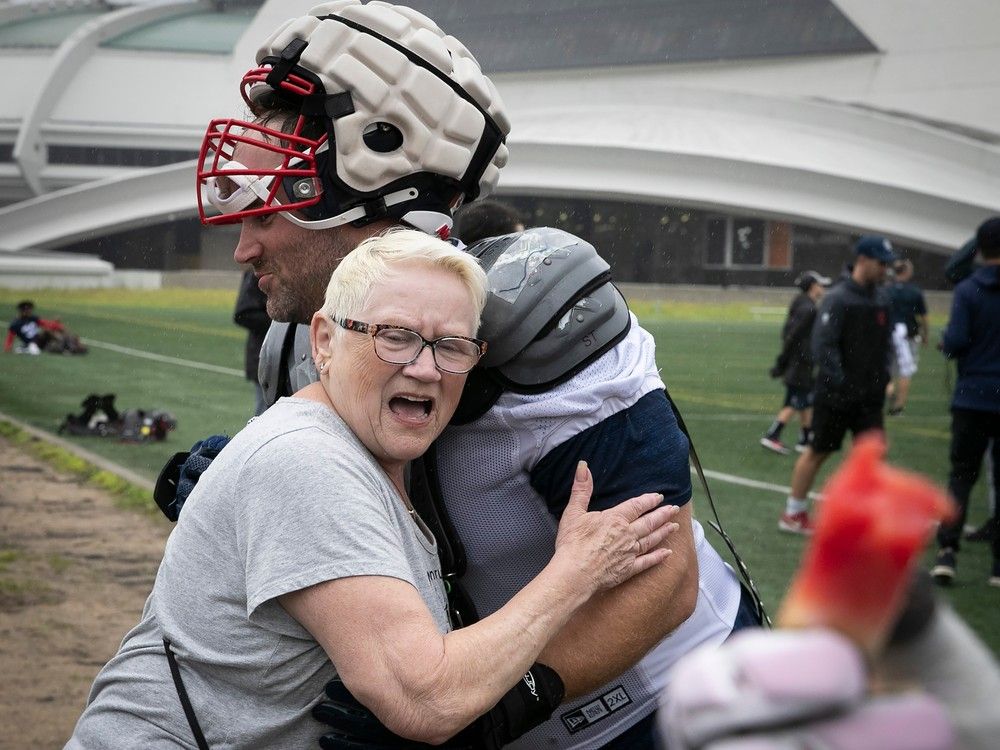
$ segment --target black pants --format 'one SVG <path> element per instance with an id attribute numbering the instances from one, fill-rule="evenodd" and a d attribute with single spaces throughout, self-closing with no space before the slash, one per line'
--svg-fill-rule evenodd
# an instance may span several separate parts
<path id="1" fill-rule="evenodd" d="M 949 477 L 948 489 L 959 505 L 959 514 L 953 523 L 940 525 L 937 536 L 939 547 L 950 547 L 958 551 L 962 532 L 966 519 L 970 493 L 979 476 L 984 454 L 992 437 L 993 480 L 996 487 L 1000 487 L 1000 413 L 962 409 L 952 409 L 952 434 L 950 454 L 951 467 Z M 1000 561 L 1000 532 L 995 532 L 991 542 L 994 561 Z"/>

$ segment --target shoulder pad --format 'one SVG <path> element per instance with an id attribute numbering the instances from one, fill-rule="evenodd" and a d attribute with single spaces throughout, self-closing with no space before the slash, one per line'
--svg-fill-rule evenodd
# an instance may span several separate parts
<path id="1" fill-rule="evenodd" d="M 311 382 L 315 381 L 317 377 L 311 357 L 311 346 L 309 338 L 309 326 L 275 322 L 268 329 L 260 351 L 260 359 L 258 369 L 258 380 L 264 393 L 265 404 L 268 408 L 281 397 L 290 395 Z"/>
<path id="2" fill-rule="evenodd" d="M 533 228 L 523 232 L 483 241 L 466 249 L 482 263 L 488 279 L 488 297 L 479 333 L 490 345 L 480 365 L 492 373 L 507 389 L 523 392 L 543 391 L 567 379 L 620 340 L 629 329 L 630 318 L 625 300 L 611 282 L 610 268 L 591 244 L 562 230 L 551 228 Z"/>
<path id="3" fill-rule="evenodd" d="M 278 392 L 281 381 L 281 369 L 283 365 L 282 352 L 290 324 L 273 322 L 268 329 L 261 347 L 258 368 L 258 381 L 264 393 L 265 405 L 268 407 L 275 403 L 279 396 Z"/>
<path id="4" fill-rule="evenodd" d="M 616 344 L 628 333 L 631 321 L 626 301 L 618 289 L 609 281 L 580 298 L 541 336 L 532 342 L 506 364 L 498 368 L 501 382 L 509 389 L 520 392 L 542 392 L 566 381 Z"/>
<path id="5" fill-rule="evenodd" d="M 290 395 L 310 384 L 320 380 L 312 356 L 310 334 L 310 325 L 296 324 L 295 329 L 295 334 L 287 364 L 289 377 L 289 393 L 284 395 Z"/>

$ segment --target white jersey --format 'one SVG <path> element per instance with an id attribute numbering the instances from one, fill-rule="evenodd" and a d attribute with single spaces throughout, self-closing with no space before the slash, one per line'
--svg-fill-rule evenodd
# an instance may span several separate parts
<path id="1" fill-rule="evenodd" d="M 439 475 L 447 511 L 467 554 L 468 570 L 461 582 L 483 618 L 498 609 L 540 572 L 553 555 L 558 521 L 530 483 L 530 473 L 549 451 L 584 430 L 631 406 L 645 395 L 664 388 L 655 363 L 653 337 L 632 317 L 632 328 L 622 341 L 564 384 L 539 395 L 504 393 L 487 414 L 469 425 L 448 428 L 437 442 Z M 694 614 L 630 670 L 586 697 L 563 704 L 548 721 L 506 747 L 515 748 L 571 748 L 587 750 L 601 747 L 653 712 L 675 661 L 701 643 L 719 644 L 730 634 L 739 606 L 740 588 L 734 573 L 707 542 L 701 525 L 694 521 L 694 538 L 699 568 L 699 592 Z"/>

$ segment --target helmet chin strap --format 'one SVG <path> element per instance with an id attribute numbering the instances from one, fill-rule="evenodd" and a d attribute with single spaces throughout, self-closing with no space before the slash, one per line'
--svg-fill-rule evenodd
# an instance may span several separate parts
<path id="1" fill-rule="evenodd" d="M 317 220 L 311 220 L 303 219 L 287 211 L 278 212 L 286 219 L 297 226 L 310 230 L 319 230 L 337 227 L 364 218 L 368 215 L 365 207 L 361 205 L 348 210 L 335 216 Z M 413 186 L 384 196 L 384 203 L 387 207 L 416 199 L 419 195 L 419 191 Z M 412 214 L 428 212 L 408 212 L 403 218 Z M 451 221 L 449 216 L 447 224 L 450 228 Z M 415 227 L 426 231 L 422 227 Z M 444 216 L 439 214 L 435 216 Z"/>
<path id="2" fill-rule="evenodd" d="M 414 210 L 400 216 L 401 221 L 418 230 L 445 240 L 449 240 L 453 221 L 450 215 L 438 212 Z M 335 216 L 320 220 L 305 220 L 289 212 L 282 212 L 278 214 L 297 226 L 310 230 L 320 230 L 338 227 L 366 217 L 366 212 L 364 206 L 359 206 Z M 386 195 L 386 205 L 391 205 L 416 197 L 417 191 L 413 188 Z"/>

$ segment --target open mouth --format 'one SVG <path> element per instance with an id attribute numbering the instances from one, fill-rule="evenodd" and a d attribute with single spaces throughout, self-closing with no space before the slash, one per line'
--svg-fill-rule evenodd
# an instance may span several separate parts
<path id="1" fill-rule="evenodd" d="M 430 415 L 433 407 L 433 399 L 423 399 L 413 396 L 401 396 L 392 397 L 389 401 L 389 407 L 391 412 L 405 421 L 410 421 L 414 422 L 423 421 Z"/>

